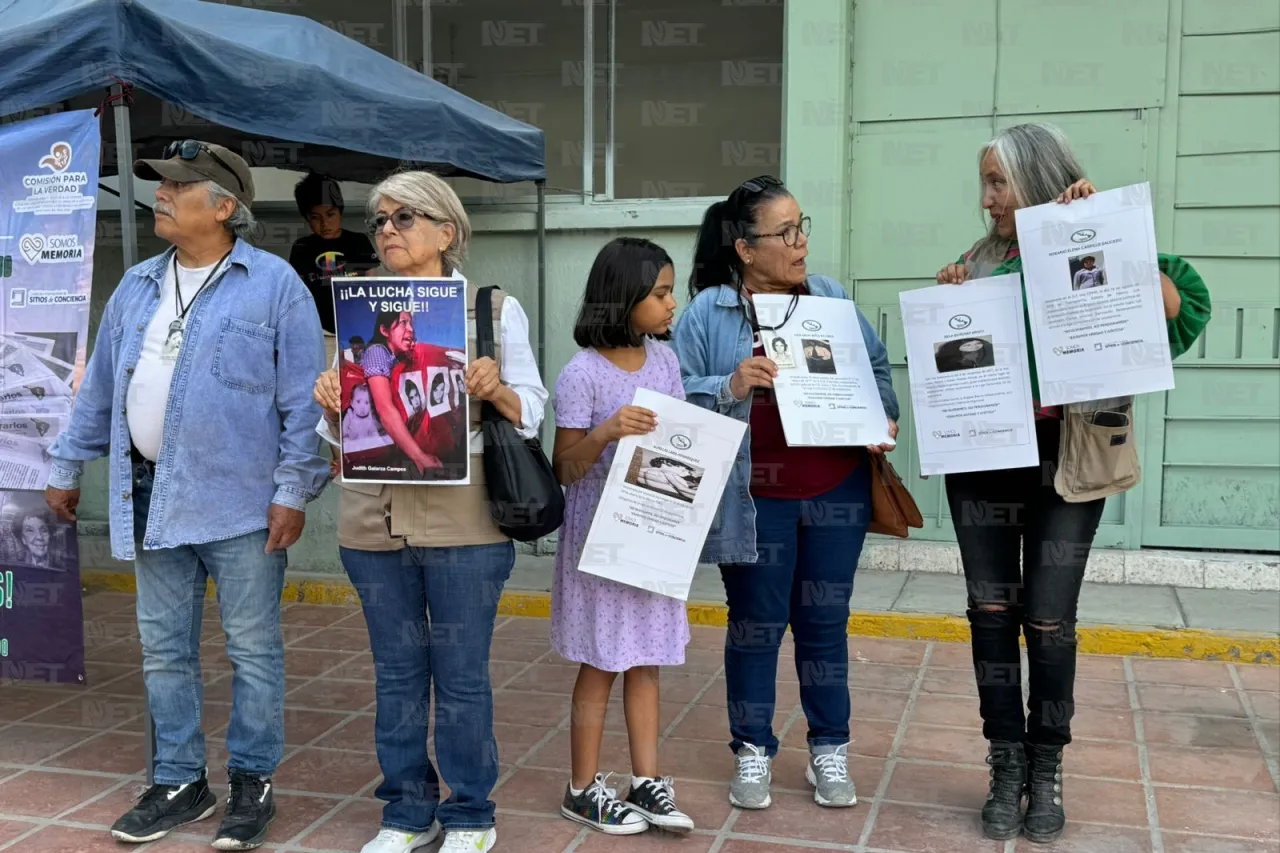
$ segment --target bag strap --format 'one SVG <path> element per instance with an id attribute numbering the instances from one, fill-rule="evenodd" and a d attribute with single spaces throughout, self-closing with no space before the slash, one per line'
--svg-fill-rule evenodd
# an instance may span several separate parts
<path id="1" fill-rule="evenodd" d="M 476 325 L 476 352 L 477 358 L 487 357 L 491 359 L 495 357 L 494 333 L 492 315 L 492 295 L 497 286 L 487 286 L 479 289 L 477 293 L 475 309 Z"/>

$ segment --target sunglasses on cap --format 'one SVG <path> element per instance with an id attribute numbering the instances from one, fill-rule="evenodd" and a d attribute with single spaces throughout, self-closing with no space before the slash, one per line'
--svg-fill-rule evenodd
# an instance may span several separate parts
<path id="1" fill-rule="evenodd" d="M 171 142 L 164 150 L 163 159 L 172 159 L 176 157 L 185 161 L 195 160 L 202 152 L 207 154 L 235 178 L 242 193 L 246 190 L 243 182 L 237 172 L 205 144 L 197 140 L 184 140 Z"/>
<path id="2" fill-rule="evenodd" d="M 389 215 L 381 212 L 366 220 L 366 228 L 369 235 L 373 238 L 382 231 L 389 220 L 398 232 L 408 231 L 414 226 L 417 216 L 426 219 L 432 219 L 427 214 L 404 207 L 401 207 Z"/>

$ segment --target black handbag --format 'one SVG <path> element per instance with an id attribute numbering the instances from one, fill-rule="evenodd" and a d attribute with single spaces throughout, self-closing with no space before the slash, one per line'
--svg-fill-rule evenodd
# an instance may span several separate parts
<path id="1" fill-rule="evenodd" d="M 481 425 L 484 442 L 483 462 L 491 516 L 503 534 L 517 541 L 529 542 L 551 534 L 563 524 L 565 503 L 563 490 L 538 440 L 521 438 L 514 425 L 486 400 L 482 404 Z M 494 345 L 492 311 L 492 293 L 495 287 L 485 287 L 478 290 L 475 310 L 477 358 L 485 357 L 494 358 Z"/>

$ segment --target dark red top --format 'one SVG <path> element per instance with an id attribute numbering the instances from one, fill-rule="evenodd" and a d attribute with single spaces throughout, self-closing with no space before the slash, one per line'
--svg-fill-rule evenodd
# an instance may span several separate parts
<path id="1" fill-rule="evenodd" d="M 750 492 L 755 497 L 791 499 L 807 499 L 816 497 L 838 486 L 854 472 L 865 452 L 863 448 L 843 447 L 788 447 L 773 389 L 756 388 L 754 392 L 749 418 L 751 466 Z M 753 356 L 765 356 L 765 351 L 758 332 L 754 339 Z"/>

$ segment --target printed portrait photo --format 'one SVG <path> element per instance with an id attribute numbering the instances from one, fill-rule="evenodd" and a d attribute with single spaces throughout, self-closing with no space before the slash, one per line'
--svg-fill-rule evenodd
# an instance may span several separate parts
<path id="1" fill-rule="evenodd" d="M 1071 287 L 1072 291 L 1086 290 L 1104 286 L 1108 283 L 1103 252 L 1098 251 L 1068 258 L 1069 270 L 1071 278 Z"/>
<path id="2" fill-rule="evenodd" d="M 444 414 L 452 408 L 450 382 L 450 370 L 446 367 L 429 367 L 427 371 L 426 382 L 428 388 L 426 409 L 430 417 L 436 417 Z"/>
<path id="3" fill-rule="evenodd" d="M 941 373 L 969 369 L 995 366 L 994 347 L 990 335 L 955 339 L 934 344 L 936 369 Z"/>
<path id="4" fill-rule="evenodd" d="M 625 483 L 686 503 L 692 503 L 704 474 L 703 468 L 655 452 L 645 448 L 637 448 L 634 453 L 625 478 Z"/>
<path id="5" fill-rule="evenodd" d="M 25 567 L 60 572 L 74 568 L 76 558 L 74 532 L 71 525 L 58 518 L 49 510 L 42 492 L 28 491 L 0 491 L 0 557 L 0 567 L 16 568 Z"/>
<path id="6" fill-rule="evenodd" d="M 411 418 L 423 412 L 426 408 L 425 383 L 422 371 L 406 371 L 400 375 L 399 392 L 407 415 Z"/>
<path id="7" fill-rule="evenodd" d="M 793 353 L 791 351 L 791 345 L 784 336 L 774 336 L 766 340 L 764 347 L 766 356 L 772 360 L 779 369 L 794 368 L 796 364 Z"/>
<path id="8" fill-rule="evenodd" d="M 810 374 L 836 375 L 836 368 L 833 355 L 833 349 L 830 340 L 817 338 L 803 338 L 801 342 L 807 369 Z"/>
<path id="9" fill-rule="evenodd" d="M 392 443 L 392 439 L 385 431 L 375 409 L 368 384 L 367 382 L 354 386 L 350 396 L 350 405 L 343 411 L 341 420 L 343 446 L 348 453 L 352 453 L 386 446 Z"/>

